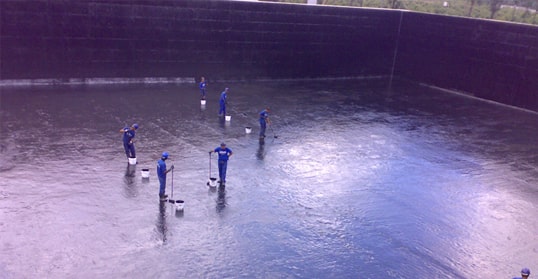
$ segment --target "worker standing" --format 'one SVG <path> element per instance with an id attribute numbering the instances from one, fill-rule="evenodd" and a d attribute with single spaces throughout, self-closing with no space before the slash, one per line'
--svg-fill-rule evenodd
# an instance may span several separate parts
<path id="1" fill-rule="evenodd" d="M 224 186 L 226 181 L 227 164 L 229 159 L 232 155 L 233 153 L 231 149 L 227 148 L 225 143 L 221 143 L 220 147 L 218 147 L 213 150 L 209 151 L 210 154 L 214 152 L 218 153 L 218 162 L 219 176 L 220 180 L 219 182 L 221 186 Z"/>

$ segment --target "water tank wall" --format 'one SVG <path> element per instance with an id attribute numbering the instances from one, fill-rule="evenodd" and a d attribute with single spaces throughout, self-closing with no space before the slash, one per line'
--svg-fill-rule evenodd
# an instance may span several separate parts
<path id="1" fill-rule="evenodd" d="M 392 53 L 395 47 L 399 12 L 304 5 L 231 1 L 212 1 L 190 0 L 173 1 L 155 0 L 149 1 L 93 0 L 63 1 L 53 0 L 23 1 L 1 1 L 1 79 L 108 77 L 196 77 L 204 75 L 210 78 L 274 78 L 368 76 L 389 75 L 392 67 Z"/>
<path id="2" fill-rule="evenodd" d="M 294 78 L 378 76 L 399 78 L 464 92 L 480 97 L 538 111 L 538 27 L 494 21 L 435 15 L 395 10 L 369 9 L 260 2 L 186 0 L 176 1 L 154 0 L 80 0 L 76 1 L 48 0 L 21 1 L 17 0 L 0 0 L 0 81 L 14 79 L 34 79 L 176 77 L 198 77 L 203 75 L 210 79 Z"/>
<path id="3" fill-rule="evenodd" d="M 395 69 L 395 76 L 444 88 L 465 92 L 483 98 L 538 111 L 538 27 L 529 25 L 516 24 L 494 21 L 407 12 L 403 12 L 403 19 L 398 39 L 397 63 Z"/>

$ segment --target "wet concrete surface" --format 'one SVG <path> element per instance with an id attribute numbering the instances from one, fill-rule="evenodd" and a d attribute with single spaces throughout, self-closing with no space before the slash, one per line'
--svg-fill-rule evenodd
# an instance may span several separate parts
<path id="1" fill-rule="evenodd" d="M 196 84 L 12 88 L 1 88 L 0 181 L 0 272 L 2 278 L 430 278 L 512 278 L 524 265 L 536 270 L 538 250 L 538 144 L 538 115 L 423 87 L 402 85 L 388 91 L 382 81 L 327 81 L 232 83 L 209 83 L 207 104 L 201 107 Z M 185 200 L 184 212 L 176 212 L 172 204 L 159 202 L 155 164 L 163 150 L 172 154 L 166 164 L 176 166 L 173 175 L 174 198 Z M 234 153 L 229 163 L 226 189 L 221 191 L 208 188 L 209 152 L 224 140 Z M 136 122 L 140 125 L 136 137 L 138 165 L 128 166 L 118 129 Z M 271 108 L 272 125 L 263 144 L 258 141 L 257 113 L 267 106 Z M 225 87 L 230 87 L 228 111 L 232 119 L 228 123 L 218 117 L 218 96 Z M 142 168 L 150 168 L 150 179 L 141 178 Z M 216 160 L 213 155 L 211 176 L 217 176 Z M 168 176 L 167 194 L 171 195 L 172 175 Z M 247 126 L 252 127 L 252 134 L 244 133 Z"/>

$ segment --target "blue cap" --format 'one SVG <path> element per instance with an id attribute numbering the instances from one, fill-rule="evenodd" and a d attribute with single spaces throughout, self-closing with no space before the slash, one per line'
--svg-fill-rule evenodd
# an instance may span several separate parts
<path id="1" fill-rule="evenodd" d="M 163 152 L 162 154 L 162 158 L 163 158 L 167 159 L 169 156 L 168 152 Z"/>
<path id="2" fill-rule="evenodd" d="M 227 145 L 223 142 L 219 145 L 224 146 L 225 146 Z"/>
<path id="3" fill-rule="evenodd" d="M 140 126 L 136 123 L 135 123 L 131 126 L 134 127 L 136 129 L 140 128 L 138 127 Z"/>
<path id="4" fill-rule="evenodd" d="M 524 268 L 521 270 L 521 274 L 524 275 L 529 276 L 530 274 L 530 270 L 528 268 Z"/>

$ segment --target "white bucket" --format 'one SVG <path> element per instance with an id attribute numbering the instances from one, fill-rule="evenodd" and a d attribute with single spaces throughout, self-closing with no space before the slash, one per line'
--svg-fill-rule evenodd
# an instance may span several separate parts
<path id="1" fill-rule="evenodd" d="M 209 180 L 207 184 L 210 187 L 216 187 L 217 185 L 217 179 L 215 178 L 209 178 Z"/>
<path id="2" fill-rule="evenodd" d="M 230 115 L 226 115 L 225 118 L 226 121 L 231 121 L 231 116 Z"/>
<path id="3" fill-rule="evenodd" d="M 246 134 L 250 134 L 252 130 L 252 128 L 250 127 L 245 127 L 245 130 Z"/>
<path id="4" fill-rule="evenodd" d="M 128 159 L 129 161 L 130 166 L 131 165 L 135 165 L 137 163 L 137 159 L 135 158 L 130 158 Z"/>
<path id="5" fill-rule="evenodd" d="M 149 169 L 143 169 L 142 168 L 141 173 L 142 178 L 149 178 Z"/>
<path id="6" fill-rule="evenodd" d="M 206 100 L 201 100 L 201 105 L 206 105 Z"/>
<path id="7" fill-rule="evenodd" d="M 175 204 L 175 207 L 176 211 L 183 211 L 184 209 L 184 201 L 182 200 L 176 200 L 174 204 Z"/>

